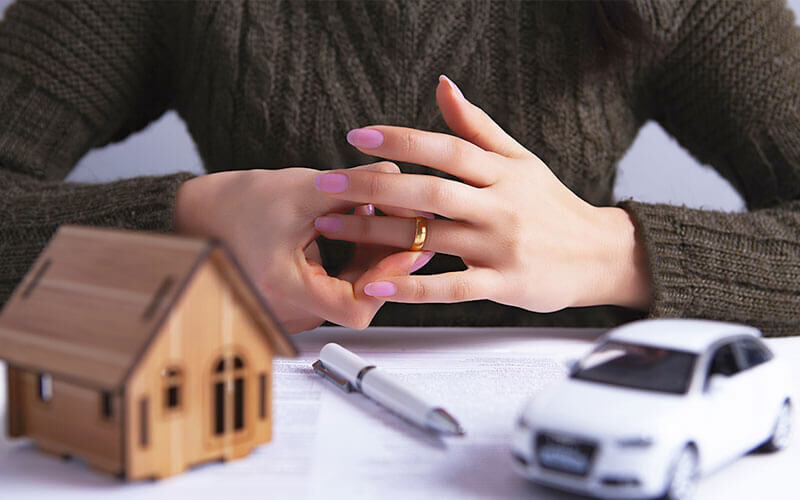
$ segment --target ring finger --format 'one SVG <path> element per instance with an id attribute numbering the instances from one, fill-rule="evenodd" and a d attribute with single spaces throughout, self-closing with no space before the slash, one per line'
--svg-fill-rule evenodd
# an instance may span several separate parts
<path id="1" fill-rule="evenodd" d="M 314 224 L 316 229 L 327 238 L 362 243 L 376 244 L 408 249 L 414 242 L 417 224 L 416 219 L 393 217 L 369 217 L 354 215 L 331 214 L 316 219 Z M 483 252 L 479 231 L 469 224 L 454 221 L 422 219 L 427 225 L 426 236 L 421 250 L 427 250 L 461 256 L 468 259 L 478 257 Z"/>

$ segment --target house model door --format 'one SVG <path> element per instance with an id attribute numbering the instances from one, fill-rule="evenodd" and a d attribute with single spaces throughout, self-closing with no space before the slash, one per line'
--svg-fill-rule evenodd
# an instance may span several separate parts
<path id="1" fill-rule="evenodd" d="M 236 443 L 238 437 L 244 435 L 248 427 L 247 416 L 246 386 L 247 380 L 247 368 L 242 357 L 235 355 L 224 355 L 217 360 L 214 365 L 211 380 L 211 401 L 212 405 L 211 420 L 211 434 L 213 442 L 220 438 L 223 442 L 222 446 L 227 449 L 229 445 Z M 230 455 L 230 450 L 226 450 L 226 455 Z"/>

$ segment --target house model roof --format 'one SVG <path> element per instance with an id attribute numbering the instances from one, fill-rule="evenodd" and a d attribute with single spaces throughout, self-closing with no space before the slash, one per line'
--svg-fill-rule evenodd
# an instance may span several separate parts
<path id="1" fill-rule="evenodd" d="M 296 350 L 280 326 L 272 317 L 262 299 L 223 244 L 214 241 L 159 234 L 62 225 L 7 303 L 0 318 L 0 357 L 17 366 L 43 371 L 88 385 L 110 390 L 119 388 L 145 351 L 198 269 L 206 262 L 211 262 L 228 283 L 278 355 L 295 356 Z"/>

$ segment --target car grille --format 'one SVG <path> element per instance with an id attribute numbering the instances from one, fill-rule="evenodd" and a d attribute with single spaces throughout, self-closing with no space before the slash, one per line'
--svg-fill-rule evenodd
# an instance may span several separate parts
<path id="1" fill-rule="evenodd" d="M 595 442 L 564 435 L 545 432 L 536 433 L 535 442 L 536 458 L 541 467 L 547 469 L 578 476 L 586 476 L 590 470 L 597 447 Z"/>

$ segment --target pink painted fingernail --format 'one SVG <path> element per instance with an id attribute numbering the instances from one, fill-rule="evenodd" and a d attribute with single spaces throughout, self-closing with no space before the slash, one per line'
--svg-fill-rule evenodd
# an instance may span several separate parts
<path id="1" fill-rule="evenodd" d="M 356 147 L 368 149 L 376 148 L 382 145 L 384 141 L 384 135 L 378 130 L 372 129 L 360 128 L 358 129 L 354 129 L 348 132 L 347 137 L 347 142 Z"/>
<path id="2" fill-rule="evenodd" d="M 314 180 L 314 186 L 317 190 L 328 193 L 340 193 L 348 189 L 349 180 L 347 176 L 343 174 L 333 173 L 327 173 L 316 176 Z"/>
<path id="3" fill-rule="evenodd" d="M 415 272 L 423 267 L 432 259 L 436 252 L 430 251 L 422 251 L 414 263 L 409 272 L 409 274 Z"/>
<path id="4" fill-rule="evenodd" d="M 384 281 L 382 282 L 374 282 L 367 284 L 364 288 L 364 293 L 369 296 L 378 297 L 389 297 L 395 295 L 397 292 L 397 287 L 393 283 Z"/>
<path id="5" fill-rule="evenodd" d="M 340 231 L 343 226 L 343 222 L 340 218 L 336 217 L 322 216 L 324 217 L 319 217 L 314 220 L 314 227 L 320 232 L 333 232 Z"/>
<path id="6" fill-rule="evenodd" d="M 443 74 L 439 76 L 439 81 L 445 81 L 448 85 L 455 93 L 458 97 L 464 100 L 466 100 L 463 94 L 456 84 L 445 75 Z"/>

